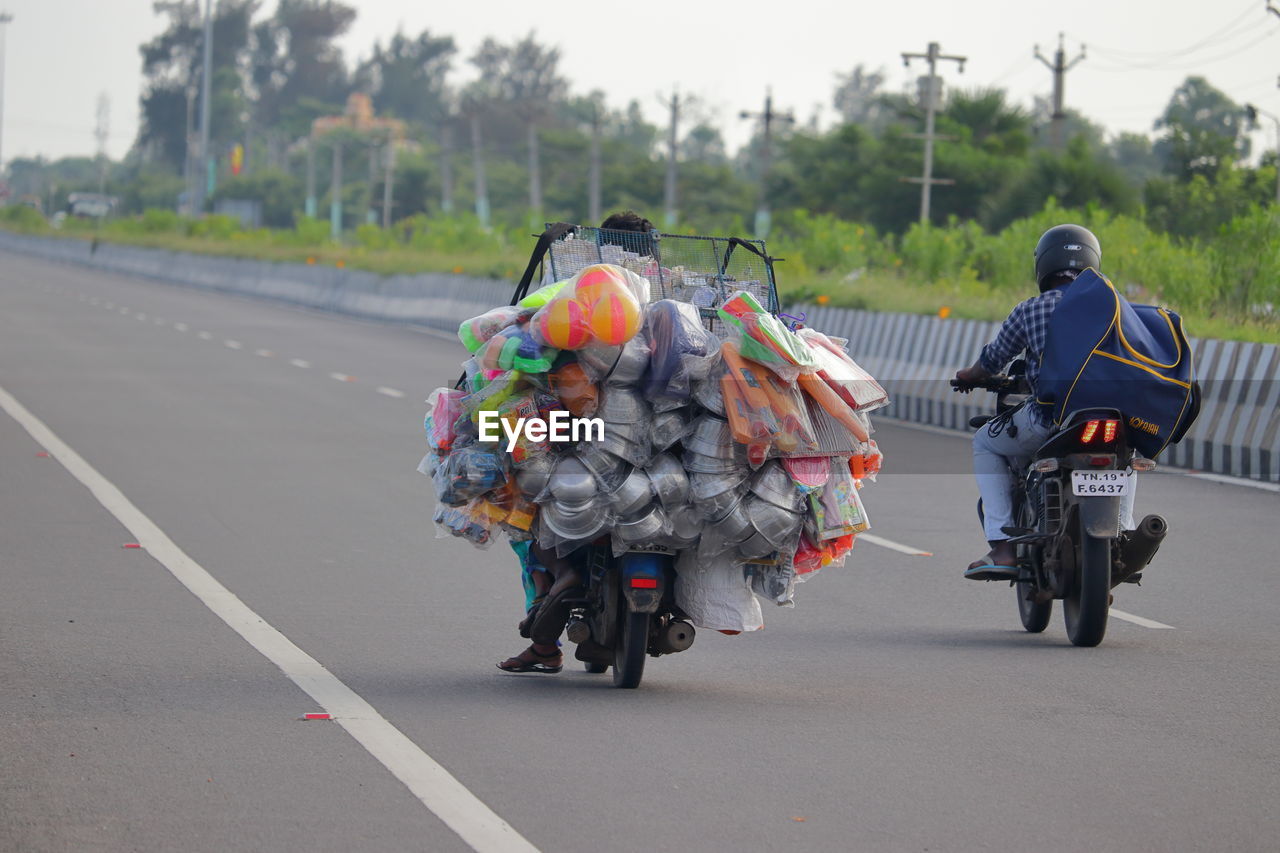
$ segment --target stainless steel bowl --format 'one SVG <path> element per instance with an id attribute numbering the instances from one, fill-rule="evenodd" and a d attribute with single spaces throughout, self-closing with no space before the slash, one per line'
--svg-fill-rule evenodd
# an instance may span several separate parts
<path id="1" fill-rule="evenodd" d="M 641 465 L 648 460 L 650 448 L 646 442 L 636 442 L 615 433 L 611 434 L 606 427 L 604 440 L 594 443 L 601 449 L 634 465 Z"/>
<path id="2" fill-rule="evenodd" d="M 688 477 L 680 461 L 668 453 L 659 453 L 649 464 L 646 469 L 653 486 L 654 491 L 665 508 L 671 510 L 686 503 L 689 495 L 690 485 Z"/>
<path id="3" fill-rule="evenodd" d="M 690 473 L 689 478 L 691 499 L 696 502 L 708 499 L 725 492 L 732 492 L 746 477 L 740 469 L 728 474 L 710 473 Z"/>
<path id="4" fill-rule="evenodd" d="M 648 412 L 647 403 L 639 391 L 621 386 L 609 386 L 603 390 L 597 411 L 595 415 L 607 424 L 633 424 L 641 420 Z"/>
<path id="5" fill-rule="evenodd" d="M 617 522 L 613 527 L 613 536 L 623 543 L 632 544 L 652 541 L 662 536 L 667 525 L 667 517 L 660 507 L 655 504 L 649 510 L 634 520 Z"/>
<path id="6" fill-rule="evenodd" d="M 740 556 L 747 559 L 756 559 L 770 555 L 777 550 L 764 536 L 757 531 L 746 540 L 738 544 L 737 549 Z"/>
<path id="7" fill-rule="evenodd" d="M 724 516 L 708 525 L 709 529 L 713 529 L 722 536 L 726 543 L 736 545 L 751 537 L 755 532 L 743 502 L 738 502 Z"/>
<path id="8" fill-rule="evenodd" d="M 590 502 L 578 510 L 567 509 L 555 500 L 542 505 L 539 515 L 543 524 L 553 533 L 565 539 L 573 541 L 592 539 L 608 527 L 610 516 L 603 500 Z"/>
<path id="9" fill-rule="evenodd" d="M 650 479 L 646 472 L 638 468 L 634 468 L 614 492 L 609 495 L 615 513 L 621 518 L 632 519 L 653 502 L 654 495 Z"/>
<path id="10" fill-rule="evenodd" d="M 751 476 L 748 487 L 751 492 L 772 504 L 792 512 L 800 512 L 803 507 L 804 496 L 796 487 L 780 462 L 772 460 L 767 462 Z"/>
<path id="11" fill-rule="evenodd" d="M 724 417 L 726 413 L 720 376 L 718 371 L 713 371 L 711 375 L 705 380 L 695 383 L 693 390 L 693 398 L 701 407 L 718 416 Z"/>
<path id="12" fill-rule="evenodd" d="M 673 538 L 690 542 L 696 541 L 703 528 L 703 523 L 692 507 L 667 508 L 667 512 L 671 525 L 671 531 Z"/>
<path id="13" fill-rule="evenodd" d="M 777 506 L 753 494 L 743 501 L 743 506 L 753 528 L 778 549 L 782 547 L 798 532 L 802 519 L 802 515 Z"/>
<path id="14" fill-rule="evenodd" d="M 736 455 L 736 449 L 728 422 L 710 415 L 702 415 L 694 421 L 691 433 L 683 439 L 683 444 L 686 449 L 705 456 L 711 456 L 723 459 L 733 459 Z"/>
<path id="15" fill-rule="evenodd" d="M 597 481 L 594 476 L 576 456 L 568 455 L 561 458 L 551 473 L 549 483 L 549 488 L 552 494 L 557 500 L 567 504 L 578 504 L 590 500 L 598 491 Z"/>
<path id="16" fill-rule="evenodd" d="M 692 473 L 727 475 L 740 472 L 745 463 L 740 462 L 737 458 L 722 458 L 706 455 L 687 449 L 682 458 L 685 469 Z"/>
<path id="17" fill-rule="evenodd" d="M 603 491 L 611 491 L 619 485 L 629 472 L 629 462 L 607 451 L 594 442 L 584 442 L 576 454 L 579 459 L 596 478 Z"/>
<path id="18" fill-rule="evenodd" d="M 650 349 L 647 342 L 638 334 L 625 344 L 619 357 L 608 376 L 606 382 L 610 386 L 617 386 L 634 385 L 640 381 L 649 363 L 650 355 Z"/>
<path id="19" fill-rule="evenodd" d="M 689 419 L 687 409 L 680 408 L 655 415 L 651 430 L 650 437 L 651 444 L 655 450 L 662 451 L 667 449 L 685 437 L 689 426 Z"/>
<path id="20" fill-rule="evenodd" d="M 516 483 L 522 494 L 529 498 L 536 498 L 546 488 L 551 474 L 556 464 L 556 458 L 548 453 L 528 458 L 515 472 Z"/>
<path id="21" fill-rule="evenodd" d="M 716 520 L 721 518 L 742 500 L 743 494 L 737 489 L 731 489 L 694 502 L 693 505 L 696 512 L 703 518 L 709 520 Z"/>

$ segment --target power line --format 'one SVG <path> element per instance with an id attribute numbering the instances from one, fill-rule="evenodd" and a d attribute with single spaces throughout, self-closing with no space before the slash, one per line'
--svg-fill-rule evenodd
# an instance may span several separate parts
<path id="1" fill-rule="evenodd" d="M 1093 50 L 1102 55 L 1112 55 L 1119 59 L 1130 59 L 1140 62 L 1144 60 L 1152 60 L 1158 63 L 1167 59 L 1173 59 L 1189 55 L 1223 38 L 1233 38 L 1253 29 L 1253 25 L 1240 26 L 1254 12 L 1256 0 L 1250 0 L 1237 17 L 1222 27 L 1189 46 L 1168 51 L 1134 51 L 1121 48 L 1111 48 L 1095 45 Z"/>

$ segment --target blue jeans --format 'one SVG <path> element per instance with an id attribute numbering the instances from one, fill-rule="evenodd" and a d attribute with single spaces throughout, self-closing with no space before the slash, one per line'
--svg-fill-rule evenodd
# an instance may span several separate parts
<path id="1" fill-rule="evenodd" d="M 983 504 L 985 537 L 990 542 L 1009 538 L 1001 528 L 1016 525 L 1018 521 L 1013 518 L 1013 481 L 1009 469 L 1010 462 L 1019 468 L 1026 468 L 1035 452 L 1053 431 L 1053 427 L 1032 417 L 1030 408 L 1024 406 L 1014 412 L 1010 420 L 993 436 L 991 424 L 978 429 L 973 438 L 974 471 Z M 1136 483 L 1135 488 L 1121 500 L 1121 528 L 1127 530 L 1134 529 L 1133 511 Z M 1011 436 L 1011 426 L 1016 428 Z"/>

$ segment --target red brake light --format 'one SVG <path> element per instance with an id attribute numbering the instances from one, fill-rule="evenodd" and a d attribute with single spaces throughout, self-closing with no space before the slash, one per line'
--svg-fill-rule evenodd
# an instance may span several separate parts
<path id="1" fill-rule="evenodd" d="M 630 588 L 639 589 L 656 589 L 658 585 L 657 579 L 640 577 L 635 577 L 630 580 Z"/>
<path id="2" fill-rule="evenodd" d="M 1118 420 L 1111 419 L 1104 422 L 1103 433 L 1103 439 L 1104 443 L 1110 443 L 1115 440 L 1119 424 Z"/>
<path id="3" fill-rule="evenodd" d="M 1088 444 L 1092 442 L 1101 424 L 1100 420 L 1090 420 L 1085 425 L 1080 435 L 1080 439 L 1083 444 Z"/>

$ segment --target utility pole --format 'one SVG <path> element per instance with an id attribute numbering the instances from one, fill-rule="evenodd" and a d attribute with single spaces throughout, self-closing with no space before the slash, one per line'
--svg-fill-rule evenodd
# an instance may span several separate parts
<path id="1" fill-rule="evenodd" d="M 440 163 L 441 179 L 441 212 L 446 215 L 452 215 L 454 207 L 453 145 L 452 114 L 445 116 L 441 126 L 441 159 Z"/>
<path id="2" fill-rule="evenodd" d="M 771 224 L 771 214 L 768 201 L 768 180 L 771 166 L 772 152 L 772 126 L 775 121 L 790 124 L 795 122 L 792 112 L 778 113 L 773 110 L 771 91 L 767 89 L 764 110 L 761 114 L 744 111 L 740 113 L 740 119 L 761 119 L 763 126 L 763 135 L 759 157 L 759 176 L 758 199 L 754 230 L 757 237 L 767 237 Z"/>
<path id="3" fill-rule="evenodd" d="M 478 112 L 473 111 L 470 116 L 470 122 L 473 156 L 473 162 L 475 197 L 475 213 L 484 229 L 488 230 L 490 226 L 490 212 L 482 142 L 480 118 Z"/>
<path id="4" fill-rule="evenodd" d="M 1065 149 L 1064 85 L 1066 72 L 1085 58 L 1085 46 L 1081 45 L 1081 52 L 1068 63 L 1065 58 L 1063 35 L 1060 32 L 1058 46 L 1052 63 L 1041 54 L 1039 47 L 1035 45 L 1034 56 L 1053 72 L 1054 77 L 1053 92 L 1053 111 L 1051 117 L 1051 148 L 1060 153 Z"/>
<path id="5" fill-rule="evenodd" d="M 318 212 L 317 207 L 316 142 L 314 132 L 306 139 L 306 193 L 304 213 L 310 220 L 316 218 Z"/>
<path id="6" fill-rule="evenodd" d="M 201 93 L 200 146 L 199 169 L 205 174 L 202 182 L 198 173 L 196 185 L 198 189 L 194 213 L 198 215 L 203 212 L 206 198 L 213 193 L 214 185 L 213 163 L 210 157 L 210 131 L 212 60 L 212 0 L 206 0 L 205 4 Z"/>
<path id="7" fill-rule="evenodd" d="M 368 177 L 366 195 L 366 207 L 365 220 L 366 224 L 374 224 L 378 222 L 378 218 L 375 201 L 379 172 L 379 156 L 380 150 L 376 140 L 371 138 L 368 147 Z"/>
<path id="8" fill-rule="evenodd" d="M 110 101 L 108 95 L 104 92 L 99 95 L 97 106 L 97 122 L 94 133 L 97 144 L 97 155 L 99 176 L 99 195 L 105 195 L 107 164 L 107 157 L 106 146 L 109 130 Z"/>
<path id="9" fill-rule="evenodd" d="M 395 142 L 390 136 L 384 149 L 384 165 L 385 169 L 383 190 L 382 211 L 382 227 L 386 229 L 390 228 L 392 220 L 393 194 L 396 160 L 396 147 Z"/>
<path id="10" fill-rule="evenodd" d="M 189 217 L 194 217 L 196 213 L 195 202 L 197 191 L 195 185 L 195 150 L 196 142 L 194 118 L 196 99 L 196 88 L 193 80 L 189 80 L 185 90 L 186 110 L 186 124 L 184 170 L 184 183 L 186 190 L 186 197 L 184 214 Z"/>
<path id="11" fill-rule="evenodd" d="M 921 184 L 920 222 L 926 224 L 930 221 L 931 187 L 936 184 L 954 184 L 954 180 L 933 178 L 933 146 L 935 140 L 941 138 L 935 135 L 935 115 L 941 99 L 940 80 L 936 72 L 939 60 L 956 61 L 962 74 L 966 57 L 955 55 L 942 55 L 938 42 L 929 42 L 926 53 L 902 53 L 904 66 L 909 68 L 912 59 L 924 59 L 928 63 L 929 73 L 925 79 L 922 95 L 926 103 L 926 127 L 924 135 L 911 135 L 915 138 L 923 138 L 925 145 L 923 174 L 921 178 L 900 178 L 906 182 Z"/>
<path id="12" fill-rule="evenodd" d="M 1280 116 L 1261 109 L 1252 104 L 1245 104 L 1245 109 L 1252 124 L 1256 125 L 1257 117 L 1261 115 L 1271 119 L 1276 124 L 1277 142 L 1277 149 L 1276 168 L 1277 172 L 1276 191 L 1276 202 L 1280 206 Z M 1277 85 L 1280 87 L 1280 80 Z"/>
<path id="13" fill-rule="evenodd" d="M 588 219 L 591 224 L 598 224 L 601 220 L 601 122 L 599 112 L 599 103 L 593 104 L 589 153 L 588 192 Z"/>
<path id="14" fill-rule="evenodd" d="M 677 206 L 677 160 L 678 126 L 680 106 L 680 98 L 678 92 L 673 92 L 670 101 L 670 113 L 668 143 L 668 153 L 664 192 L 664 225 L 669 229 L 675 227 L 678 215 Z"/>
<path id="15" fill-rule="evenodd" d="M 13 20 L 13 16 L 6 12 L 0 12 L 0 176 L 4 175 L 4 163 L 2 154 L 3 132 L 4 92 L 5 46 L 5 34 L 7 30 L 7 25 Z"/>
<path id="16" fill-rule="evenodd" d="M 342 234 L 343 179 L 343 145 L 340 140 L 334 139 L 332 145 L 332 157 L 330 193 L 331 197 L 330 215 L 331 237 L 335 241 L 340 239 Z"/>

